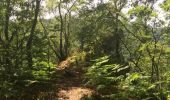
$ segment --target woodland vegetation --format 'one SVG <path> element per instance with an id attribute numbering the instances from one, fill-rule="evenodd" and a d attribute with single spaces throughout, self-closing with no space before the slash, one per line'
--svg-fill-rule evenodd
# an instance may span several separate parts
<path id="1" fill-rule="evenodd" d="M 61 87 L 68 87 L 74 84 L 76 86 L 80 85 L 94 91 L 90 96 L 84 95 L 80 100 L 170 100 L 170 28 L 169 20 L 170 16 L 170 0 L 0 0 L 0 100 L 58 100 L 57 93 Z M 76 99 L 60 99 L 63 100 L 78 100 Z"/>

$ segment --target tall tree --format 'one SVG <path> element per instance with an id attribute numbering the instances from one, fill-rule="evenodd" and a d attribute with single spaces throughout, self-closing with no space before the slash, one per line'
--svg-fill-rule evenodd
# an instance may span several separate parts
<path id="1" fill-rule="evenodd" d="M 26 46 L 27 51 L 27 55 L 28 67 L 32 68 L 33 64 L 32 58 L 33 60 L 32 53 L 32 46 L 33 42 L 32 44 L 34 35 L 35 32 L 35 29 L 37 24 L 37 20 L 40 8 L 40 0 L 36 0 L 35 2 L 36 2 L 35 10 L 34 11 L 34 19 L 33 19 L 30 33 Z"/>

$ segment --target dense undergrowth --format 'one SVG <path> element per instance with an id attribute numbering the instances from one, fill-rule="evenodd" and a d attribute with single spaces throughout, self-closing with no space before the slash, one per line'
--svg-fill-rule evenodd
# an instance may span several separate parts
<path id="1" fill-rule="evenodd" d="M 9 99 L 15 100 L 15 99 L 17 100 L 25 94 L 23 94 L 25 90 L 30 88 L 30 94 L 28 91 L 27 95 L 31 95 L 33 92 L 34 91 L 38 91 L 38 89 L 42 89 L 42 88 L 46 90 L 52 86 L 48 85 L 53 83 L 50 83 L 51 80 L 54 76 L 57 77 L 56 74 L 53 74 L 56 72 L 56 65 L 51 64 L 51 63 L 49 64 L 45 62 L 39 62 L 41 63 L 37 63 L 33 69 L 26 69 L 28 68 L 18 69 L 13 75 L 7 76 L 11 79 L 1 79 L 0 88 L 0 96 L 1 100 L 11 100 Z M 31 94 L 31 88 L 35 88 L 33 87 L 39 87 L 34 90 L 33 89 Z M 40 86 L 37 85 L 39 84 Z M 2 73 L 1 75 L 3 75 Z M 46 83 L 48 84 L 45 84 Z M 47 88 L 44 88 L 45 87 Z"/>
<path id="2" fill-rule="evenodd" d="M 160 81 L 155 83 L 151 83 L 150 80 L 150 76 L 145 74 L 146 73 L 141 73 L 133 72 L 132 69 L 130 71 L 130 66 L 127 65 L 113 64 L 109 61 L 110 59 L 110 57 L 108 56 L 104 56 L 93 61 L 93 63 L 88 69 L 86 74 L 87 84 L 85 85 L 95 88 L 100 95 L 101 96 L 101 100 L 144 100 L 164 100 L 168 99 L 168 89 L 162 89 L 161 87 L 161 91 L 158 91 L 160 84 L 161 84 L 163 88 L 169 84 L 169 81 Z"/>

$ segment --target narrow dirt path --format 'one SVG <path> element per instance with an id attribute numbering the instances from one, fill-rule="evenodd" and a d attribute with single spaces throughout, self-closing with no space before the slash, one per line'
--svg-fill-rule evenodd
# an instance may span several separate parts
<path id="1" fill-rule="evenodd" d="M 73 69 L 71 72 L 68 68 L 68 72 L 64 70 L 63 70 L 65 73 L 63 78 L 59 80 L 58 85 L 59 83 L 59 90 L 57 94 L 58 98 L 57 100 L 81 100 L 81 98 L 85 96 L 89 96 L 92 95 L 93 91 L 92 89 L 84 87 L 83 84 L 83 73 L 82 69 Z"/>

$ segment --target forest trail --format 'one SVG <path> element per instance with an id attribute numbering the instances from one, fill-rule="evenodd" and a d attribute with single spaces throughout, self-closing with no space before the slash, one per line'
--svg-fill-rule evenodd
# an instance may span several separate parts
<path id="1" fill-rule="evenodd" d="M 84 73 L 82 69 L 83 68 L 60 68 L 60 65 L 57 70 L 63 72 L 64 74 L 64 76 L 59 79 L 59 82 L 57 82 L 59 85 L 59 89 L 57 95 L 57 100 L 81 100 L 81 98 L 85 97 L 83 96 L 88 96 L 92 95 L 93 91 L 93 90 L 84 86 L 83 81 L 83 73 Z"/>
<path id="2" fill-rule="evenodd" d="M 47 100 L 82 100 L 82 98 L 87 97 L 85 98 L 92 96 L 94 92 L 95 91 L 89 88 L 88 88 L 84 85 L 85 83 L 83 80 L 84 71 L 83 71 L 82 67 L 72 66 L 65 64 L 61 66 L 57 66 L 56 73 L 56 75 L 61 75 L 56 78 L 52 79 L 49 83 L 49 81 L 45 82 L 35 82 L 30 85 L 23 91 L 22 95 L 19 100 L 37 100 L 37 98 L 40 100 L 44 99 Z M 55 74 L 52 76 L 56 77 Z"/>

